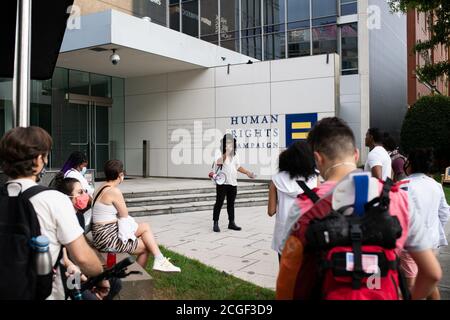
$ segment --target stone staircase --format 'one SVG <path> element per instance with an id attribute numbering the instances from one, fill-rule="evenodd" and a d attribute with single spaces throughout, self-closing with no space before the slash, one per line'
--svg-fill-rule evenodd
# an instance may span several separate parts
<path id="1" fill-rule="evenodd" d="M 216 192 L 215 186 L 198 188 L 186 189 L 163 190 L 144 192 L 123 193 L 130 215 L 135 216 L 142 216 L 170 214 L 198 211 L 212 210 L 215 204 Z M 238 192 L 235 204 L 235 207 L 263 206 L 267 205 L 268 197 L 268 183 L 253 183 L 255 184 L 238 186 Z M 223 208 L 226 209 L 226 199 Z"/>

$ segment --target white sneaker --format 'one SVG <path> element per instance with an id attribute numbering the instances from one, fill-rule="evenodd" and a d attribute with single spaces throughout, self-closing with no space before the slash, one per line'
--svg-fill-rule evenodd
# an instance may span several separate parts
<path id="1" fill-rule="evenodd" d="M 169 262 L 170 258 L 162 258 L 164 259 L 155 260 L 153 266 L 153 270 L 164 272 L 181 272 L 181 268 L 174 266 L 170 261 Z"/>

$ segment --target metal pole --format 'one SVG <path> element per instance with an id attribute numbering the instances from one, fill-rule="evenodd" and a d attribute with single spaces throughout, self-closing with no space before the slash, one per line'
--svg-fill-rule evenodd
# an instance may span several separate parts
<path id="1" fill-rule="evenodd" d="M 150 175 L 150 140 L 143 140 L 143 171 L 143 177 L 149 177 Z"/>
<path id="2" fill-rule="evenodd" d="M 15 54 L 13 86 L 13 125 L 25 127 L 29 126 L 30 119 L 29 115 L 30 111 L 30 99 L 31 47 L 32 4 L 32 0 L 17 0 L 16 30 L 15 45 Z"/>

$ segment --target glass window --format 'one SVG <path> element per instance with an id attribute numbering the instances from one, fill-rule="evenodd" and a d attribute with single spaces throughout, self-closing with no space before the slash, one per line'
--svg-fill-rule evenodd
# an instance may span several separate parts
<path id="1" fill-rule="evenodd" d="M 312 18 L 317 18 L 330 16 L 337 15 L 337 1 L 339 0 L 313 0 L 312 3 Z"/>
<path id="2" fill-rule="evenodd" d="M 81 71 L 74 70 L 70 70 L 69 73 L 69 83 L 70 93 L 77 94 L 86 95 L 90 95 L 90 80 L 89 73 Z"/>
<path id="3" fill-rule="evenodd" d="M 0 137 L 7 131 L 11 129 L 13 124 L 12 113 L 12 80 L 5 78 L 0 78 Z"/>
<path id="4" fill-rule="evenodd" d="M 264 6 L 263 15 L 264 13 L 264 25 L 274 25 L 283 24 L 285 21 L 285 0 L 264 0 L 263 4 Z"/>
<path id="5" fill-rule="evenodd" d="M 92 96 L 105 97 L 110 98 L 111 96 L 111 77 L 97 74 L 91 74 L 91 94 Z"/>
<path id="6" fill-rule="evenodd" d="M 220 11 L 221 15 L 220 20 L 220 26 L 221 30 L 220 39 L 220 45 L 235 51 L 239 51 L 239 0 L 220 0 Z"/>
<path id="7" fill-rule="evenodd" d="M 337 25 L 331 25 L 329 26 L 317 27 L 312 29 L 313 52 L 314 56 L 316 54 L 332 53 L 337 52 Z"/>
<path id="8" fill-rule="evenodd" d="M 264 33 L 266 34 L 270 33 L 283 32 L 285 29 L 285 25 L 283 24 L 277 24 L 279 25 L 275 25 L 265 26 L 264 29 Z"/>
<path id="9" fill-rule="evenodd" d="M 30 125 L 34 126 L 38 126 L 46 130 L 50 134 L 52 134 L 52 124 L 51 120 L 52 118 L 51 114 L 52 104 L 52 91 L 51 80 L 41 81 L 35 80 L 31 80 L 30 97 Z"/>
<path id="10" fill-rule="evenodd" d="M 180 7 L 178 3 L 178 1 L 175 1 L 171 0 L 169 8 L 169 25 L 171 29 L 178 31 L 180 31 Z"/>
<path id="11" fill-rule="evenodd" d="M 194 0 L 192 1 L 187 1 L 182 3 L 182 32 L 191 36 L 198 37 L 199 32 L 198 27 L 198 0 Z"/>
<path id="12" fill-rule="evenodd" d="M 211 42 L 218 42 L 218 0 L 201 0 L 200 5 L 201 3 L 201 15 L 200 24 L 201 28 L 200 30 L 202 39 Z"/>
<path id="13" fill-rule="evenodd" d="M 309 20 L 310 18 L 310 0 L 287 0 L 287 6 L 288 22 L 300 21 L 303 20 Z"/>
<path id="14" fill-rule="evenodd" d="M 239 51 L 239 40 L 237 39 L 232 39 L 230 40 L 221 40 L 221 47 L 227 48 L 227 49 L 235 51 Z"/>
<path id="15" fill-rule="evenodd" d="M 337 16 L 328 16 L 330 17 L 325 17 L 313 19 L 312 24 L 314 26 L 319 26 L 323 25 L 336 24 L 337 22 Z"/>
<path id="16" fill-rule="evenodd" d="M 342 16 L 345 15 L 357 14 L 357 1 L 353 0 L 340 0 L 341 2 L 341 13 L 340 13 Z"/>
<path id="17" fill-rule="evenodd" d="M 289 58 L 293 57 L 306 56 L 311 54 L 311 50 L 310 46 L 311 44 L 311 34 L 310 29 L 304 29 L 302 30 L 294 30 L 288 32 L 288 56 Z"/>
<path id="18" fill-rule="evenodd" d="M 286 58 L 285 41 L 286 41 L 285 37 L 285 33 L 284 32 L 282 33 L 277 33 L 265 35 L 264 40 L 265 54 L 264 59 L 267 60 L 281 59 Z"/>
<path id="19" fill-rule="evenodd" d="M 301 29 L 310 28 L 310 19 L 306 20 L 295 22 L 288 23 L 288 30 Z"/>
<path id="20" fill-rule="evenodd" d="M 221 15 L 220 22 L 221 32 L 235 31 L 239 29 L 239 0 L 220 0 L 220 11 Z"/>
<path id="21" fill-rule="evenodd" d="M 148 0 L 144 1 L 133 1 L 133 13 L 141 17 L 147 16 L 151 18 L 152 22 L 165 26 L 166 26 L 166 10 L 167 0 Z M 174 1 L 172 0 L 171 3 Z"/>
<path id="22" fill-rule="evenodd" d="M 242 20 L 242 24 L 241 28 L 244 29 L 253 28 L 261 26 L 261 1 L 259 0 L 241 0 L 241 4 L 242 8 L 241 13 Z"/>
<path id="23" fill-rule="evenodd" d="M 344 74 L 351 74 L 358 73 L 358 36 L 357 23 L 354 23 L 341 26 L 341 50 L 342 72 Z"/>
<path id="24" fill-rule="evenodd" d="M 255 58 L 259 60 L 262 60 L 262 40 L 261 36 L 256 36 L 258 37 L 251 37 L 243 38 L 242 41 L 242 54 Z"/>

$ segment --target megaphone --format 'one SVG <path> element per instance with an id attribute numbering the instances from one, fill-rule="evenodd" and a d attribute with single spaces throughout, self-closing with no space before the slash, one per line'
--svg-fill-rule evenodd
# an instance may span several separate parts
<path id="1" fill-rule="evenodd" d="M 218 185 L 223 185 L 225 183 L 226 179 L 226 175 L 222 172 L 217 173 L 211 172 L 209 175 L 209 176 L 213 182 L 214 182 Z"/>

